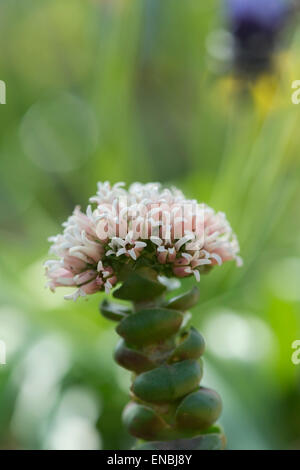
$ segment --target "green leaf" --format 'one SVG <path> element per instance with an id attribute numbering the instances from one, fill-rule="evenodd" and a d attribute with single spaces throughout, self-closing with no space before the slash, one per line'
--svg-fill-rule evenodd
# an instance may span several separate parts
<path id="1" fill-rule="evenodd" d="M 104 300 L 99 306 L 100 312 L 105 318 L 115 321 L 120 321 L 125 318 L 126 318 L 127 315 L 131 313 L 131 311 L 128 307 L 124 306 Z"/>
<path id="2" fill-rule="evenodd" d="M 200 390 L 189 395 L 183 399 L 176 411 L 176 418 L 177 426 L 181 429 L 196 429 L 200 431 L 209 428 L 219 417 L 222 411 L 222 402 L 220 396 L 213 390 L 206 388 L 200 388 Z"/>
<path id="3" fill-rule="evenodd" d="M 198 303 L 200 296 L 200 295 L 199 291 L 197 287 L 195 287 L 186 293 L 173 298 L 169 300 L 167 304 L 164 306 L 167 308 L 184 311 L 188 310 L 193 307 Z"/>
<path id="4" fill-rule="evenodd" d="M 178 345 L 170 357 L 168 362 L 190 359 L 198 359 L 204 353 L 205 347 L 205 341 L 203 337 L 195 328 L 191 328 L 188 333 L 184 334 L 182 338 L 182 342 Z"/>
<path id="5" fill-rule="evenodd" d="M 219 433 L 211 434 L 205 434 L 189 439 L 181 439 L 166 441 L 154 441 L 138 445 L 133 449 L 137 450 L 224 450 L 226 442 L 224 434 Z"/>
<path id="6" fill-rule="evenodd" d="M 144 268 L 137 271 L 131 273 L 128 277 L 123 283 L 120 288 L 114 291 L 113 296 L 116 298 L 126 300 L 130 300 L 135 302 L 139 302 L 151 300 L 161 295 L 166 289 L 166 287 L 157 281 L 157 277 L 155 273 L 152 269 Z"/>
<path id="7" fill-rule="evenodd" d="M 117 333 L 125 339 L 128 344 L 145 346 L 145 345 L 157 343 L 175 334 L 179 330 L 184 316 L 179 312 L 161 308 L 150 308 L 141 310 L 140 311 L 125 318 L 116 328 Z"/>
<path id="8" fill-rule="evenodd" d="M 197 388 L 202 377 L 202 365 L 199 361 L 191 360 L 187 360 L 171 365 L 165 364 L 153 370 L 144 373 L 138 376 L 135 380 L 132 388 L 135 395 L 139 398 L 145 401 L 157 403 L 173 401 L 191 392 Z"/>
<path id="9" fill-rule="evenodd" d="M 166 423 L 152 408 L 142 405 L 131 402 L 124 410 L 123 415 L 123 420 L 124 424 L 128 430 L 133 436 L 147 440 L 157 438 L 170 428 Z"/>
<path id="10" fill-rule="evenodd" d="M 146 355 L 139 351 L 129 348 L 124 341 L 125 340 L 120 340 L 115 350 L 114 357 L 117 363 L 121 366 L 131 371 L 138 373 L 144 372 L 153 369 L 157 365 L 149 359 Z"/>

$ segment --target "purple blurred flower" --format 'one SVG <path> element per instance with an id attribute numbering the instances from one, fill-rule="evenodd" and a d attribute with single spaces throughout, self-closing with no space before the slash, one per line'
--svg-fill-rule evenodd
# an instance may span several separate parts
<path id="1" fill-rule="evenodd" d="M 243 71 L 255 73 L 269 67 L 274 50 L 276 49 L 280 34 L 290 13 L 291 8 L 289 0 L 226 0 L 226 12 L 229 22 L 229 26 L 234 38 L 235 44 L 235 57 L 238 67 Z"/>

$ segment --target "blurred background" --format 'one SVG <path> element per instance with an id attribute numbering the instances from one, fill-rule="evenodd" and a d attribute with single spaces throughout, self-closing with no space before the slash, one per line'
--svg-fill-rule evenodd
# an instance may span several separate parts
<path id="1" fill-rule="evenodd" d="M 253 1 L 251 8 L 241 7 L 238 1 L 154 0 L 9 0 L 0 0 L 0 79 L 6 82 L 6 105 L 0 105 L 0 340 L 6 343 L 6 365 L 0 365 L 0 449 L 128 449 L 133 443 L 121 424 L 121 411 L 128 400 L 129 374 L 113 363 L 112 354 L 118 339 L 113 326 L 97 312 L 101 294 L 74 303 L 63 301 L 63 288 L 53 294 L 45 288 L 43 264 L 49 248 L 47 237 L 60 232 L 62 223 L 77 204 L 85 208 L 89 197 L 96 193 L 96 181 L 158 181 L 179 186 L 188 197 L 197 198 L 226 213 L 240 240 L 244 267 L 238 270 L 233 266 L 216 269 L 200 282 L 201 302 L 194 310 L 194 323 L 207 338 L 204 384 L 218 389 L 223 399 L 224 409 L 221 421 L 225 428 L 230 449 L 263 449 L 300 448 L 300 367 L 291 362 L 293 341 L 300 340 L 300 155 L 300 107 L 291 103 L 292 82 L 300 78 L 300 29 L 297 22 L 297 2 Z M 187 280 L 181 288 L 185 289 L 192 281 Z"/>

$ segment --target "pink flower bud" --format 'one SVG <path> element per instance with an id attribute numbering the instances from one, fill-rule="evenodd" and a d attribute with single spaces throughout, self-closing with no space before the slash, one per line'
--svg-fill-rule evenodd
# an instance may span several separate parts
<path id="1" fill-rule="evenodd" d="M 97 274 L 98 273 L 94 270 L 88 270 L 86 271 L 81 273 L 75 276 L 74 279 L 77 285 L 85 284 L 86 283 L 96 278 Z"/>
<path id="2" fill-rule="evenodd" d="M 176 277 L 183 278 L 191 275 L 190 269 L 188 272 L 187 269 L 188 269 L 187 266 L 173 266 L 173 272 Z"/>

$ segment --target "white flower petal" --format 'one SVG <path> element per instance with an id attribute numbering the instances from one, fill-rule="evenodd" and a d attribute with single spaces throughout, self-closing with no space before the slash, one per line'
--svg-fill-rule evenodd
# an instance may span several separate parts
<path id="1" fill-rule="evenodd" d="M 132 249 L 128 251 L 129 255 L 131 256 L 133 260 L 136 260 L 137 258 L 136 254 L 134 250 L 135 249 Z"/>

